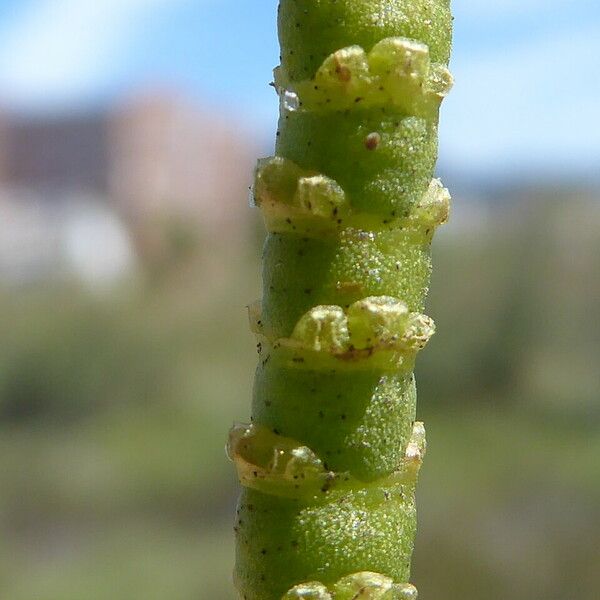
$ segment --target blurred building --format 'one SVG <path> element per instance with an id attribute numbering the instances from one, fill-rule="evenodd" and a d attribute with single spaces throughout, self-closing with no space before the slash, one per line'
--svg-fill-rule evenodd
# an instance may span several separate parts
<path id="1" fill-rule="evenodd" d="M 247 228 L 243 210 L 257 149 L 239 127 L 225 117 L 205 112 L 186 99 L 170 93 L 149 93 L 131 98 L 109 110 L 92 113 L 26 118 L 3 114 L 0 120 L 0 281 L 20 282 L 61 276 L 92 279 L 101 273 L 103 281 L 120 277 L 135 267 L 136 260 L 156 262 L 183 245 L 189 247 L 222 245 L 230 247 L 232 239 L 243 243 Z"/>
<path id="2" fill-rule="evenodd" d="M 96 114 L 77 114 L 58 117 L 35 117 L 31 118 L 17 117 L 6 119 L 4 152 L 1 158 L 3 163 L 4 183 L 10 187 L 27 189 L 38 193 L 43 196 L 52 195 L 68 190 L 80 189 L 106 195 L 108 191 L 108 161 L 110 150 L 107 141 L 108 114 L 98 113 Z"/>
<path id="3" fill-rule="evenodd" d="M 141 251 L 153 253 L 165 243 L 165 229 L 193 233 L 213 242 L 226 236 L 228 240 L 239 239 L 246 227 L 243 210 L 253 167 L 258 151 L 235 123 L 223 116 L 202 111 L 185 99 L 166 95 L 153 94 L 134 98 L 123 105 L 112 115 L 109 142 L 110 195 L 114 198 L 136 234 Z"/>

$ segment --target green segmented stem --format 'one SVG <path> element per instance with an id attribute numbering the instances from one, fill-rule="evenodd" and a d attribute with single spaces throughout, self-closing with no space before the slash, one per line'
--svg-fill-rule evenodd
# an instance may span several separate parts
<path id="1" fill-rule="evenodd" d="M 430 246 L 435 229 L 448 219 L 450 194 L 433 175 L 436 160 L 439 106 L 453 83 L 448 67 L 452 30 L 449 0 L 281 0 L 279 10 L 281 65 L 275 71 L 275 85 L 282 101 L 275 157 L 259 161 L 254 189 L 255 204 L 262 210 L 269 233 L 264 249 L 263 300 L 250 307 L 250 326 L 258 337 L 260 358 L 254 390 L 252 424 L 234 426 L 227 446 L 244 488 L 238 507 L 236 585 L 245 600 L 416 599 L 416 589 L 408 583 L 416 525 L 415 484 L 425 450 L 425 431 L 416 418 L 415 358 L 434 332 L 434 322 L 422 313 L 431 271 Z"/>

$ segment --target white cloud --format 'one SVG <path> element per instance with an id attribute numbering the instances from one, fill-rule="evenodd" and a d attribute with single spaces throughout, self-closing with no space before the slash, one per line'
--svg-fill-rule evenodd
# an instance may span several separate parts
<path id="1" fill-rule="evenodd" d="M 494 170 L 500 167 L 552 166 L 577 168 L 596 163 L 600 152 L 600 124 L 596 116 L 600 91 L 600 80 L 597 76 L 597 57 L 600 53 L 600 24 L 592 24 L 585 28 L 548 35 L 483 54 L 458 53 L 453 65 L 457 81 L 456 87 L 447 102 L 442 119 L 442 156 L 472 168 Z"/>
<path id="2" fill-rule="evenodd" d="M 0 39 L 0 96 L 6 101 L 29 105 L 42 104 L 46 105 L 81 96 L 93 91 L 96 85 L 112 75 L 121 52 L 132 32 L 136 31 L 137 21 L 152 12 L 167 9 L 185 0 L 34 0 L 18 8 L 15 15 L 7 21 Z"/>

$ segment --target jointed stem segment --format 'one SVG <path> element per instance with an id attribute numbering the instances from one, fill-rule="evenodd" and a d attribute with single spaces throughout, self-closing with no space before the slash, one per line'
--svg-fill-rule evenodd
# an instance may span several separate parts
<path id="1" fill-rule="evenodd" d="M 274 79 L 282 102 L 276 157 L 259 161 L 254 190 L 256 204 L 263 212 L 269 233 L 264 252 L 263 299 L 251 308 L 250 323 L 259 340 L 260 361 L 256 375 L 252 424 L 233 428 L 228 447 L 244 488 L 238 510 L 236 583 L 241 597 L 250 600 L 309 599 L 322 600 L 414 600 L 417 591 L 408 583 L 416 523 L 414 490 L 425 447 L 424 425 L 415 422 L 416 396 L 413 369 L 416 355 L 434 332 L 433 322 L 422 313 L 431 270 L 430 245 L 436 228 L 447 220 L 450 196 L 438 180 L 432 179 L 437 153 L 438 106 L 453 83 L 447 68 L 451 37 L 451 19 L 448 0 L 281 0 L 279 14 L 282 60 Z"/>

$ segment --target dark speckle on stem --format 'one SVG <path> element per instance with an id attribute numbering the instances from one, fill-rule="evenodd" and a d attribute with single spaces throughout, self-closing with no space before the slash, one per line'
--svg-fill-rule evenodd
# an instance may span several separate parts
<path id="1" fill-rule="evenodd" d="M 371 151 L 376 150 L 379 146 L 381 142 L 381 136 L 378 132 L 373 132 L 366 136 L 364 142 L 366 149 Z"/>

